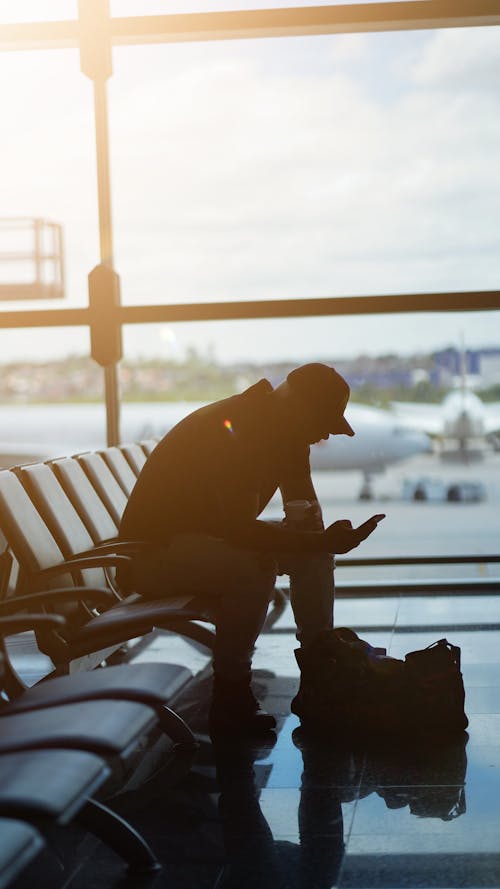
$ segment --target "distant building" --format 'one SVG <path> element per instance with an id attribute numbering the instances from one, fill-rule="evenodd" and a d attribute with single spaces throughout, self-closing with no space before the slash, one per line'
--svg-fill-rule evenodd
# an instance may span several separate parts
<path id="1" fill-rule="evenodd" d="M 479 354 L 479 363 L 482 386 L 487 387 L 500 384 L 500 349 L 482 350 Z"/>
<path id="2" fill-rule="evenodd" d="M 435 366 L 440 385 L 450 385 L 460 377 L 464 371 L 467 379 L 475 381 L 475 386 L 487 387 L 500 383 L 500 347 L 495 347 L 476 349 L 467 349 L 463 357 L 459 349 L 452 347 L 435 354 L 434 358 Z"/>

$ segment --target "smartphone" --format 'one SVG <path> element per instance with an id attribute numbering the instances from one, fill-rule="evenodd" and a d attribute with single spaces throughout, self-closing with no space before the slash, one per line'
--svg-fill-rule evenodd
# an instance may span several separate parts
<path id="1" fill-rule="evenodd" d="M 385 514 L 375 514 L 359 526 L 358 526 L 357 530 L 360 531 L 368 530 L 368 529 L 372 524 L 375 520 L 376 524 L 377 524 L 385 518 Z"/>

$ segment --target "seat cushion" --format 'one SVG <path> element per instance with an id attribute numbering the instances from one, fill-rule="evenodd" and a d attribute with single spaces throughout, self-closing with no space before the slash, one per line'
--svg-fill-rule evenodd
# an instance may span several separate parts
<path id="1" fill-rule="evenodd" d="M 0 889 L 9 886 L 11 883 L 45 846 L 44 841 L 36 829 L 20 821 L 0 817 L 0 832 L 1 836 L 0 851 Z"/>
<path id="2" fill-rule="evenodd" d="M 114 606 L 106 612 L 99 615 L 77 630 L 72 641 L 75 643 L 86 640 L 91 640 L 95 643 L 110 644 L 109 640 L 124 641 L 134 635 L 141 635 L 168 624 L 170 618 L 183 618 L 187 620 L 208 620 L 207 615 L 202 613 L 200 609 L 189 608 L 192 597 L 185 596 L 174 599 L 153 600 L 149 601 L 138 599 Z"/>
<path id="3" fill-rule="evenodd" d="M 131 748 L 135 747 L 142 738 L 152 730 L 157 723 L 154 711 L 145 705 L 124 701 L 115 701 L 111 707 L 108 701 L 93 701 L 9 715 L 9 704 L 0 711 L 0 752 L 9 752 L 57 747 L 90 751 L 105 757 L 112 756 L 127 757 Z"/>
<path id="4" fill-rule="evenodd" d="M 18 698 L 9 704 L 9 713 L 28 711 L 33 709 L 90 700 L 107 699 L 136 701 L 154 706 L 166 703 L 193 677 L 190 670 L 179 665 L 162 663 L 125 664 L 58 677 L 31 687 Z"/>
<path id="5" fill-rule="evenodd" d="M 75 750 L 40 750 L 0 755 L 0 815 L 19 817 L 49 817 L 57 819 L 59 823 L 65 824 L 104 783 L 110 773 L 110 769 L 101 758 L 87 752 Z"/>

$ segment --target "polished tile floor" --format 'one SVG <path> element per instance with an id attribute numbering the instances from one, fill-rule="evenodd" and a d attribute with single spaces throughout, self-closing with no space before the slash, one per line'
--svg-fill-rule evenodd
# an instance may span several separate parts
<path id="1" fill-rule="evenodd" d="M 189 657 L 196 677 L 177 705 L 200 736 L 200 749 L 192 769 L 174 783 L 168 771 L 157 776 L 149 799 L 131 793 L 124 804 L 117 797 L 112 805 L 123 810 L 148 839 L 164 865 L 162 873 L 138 881 L 125 877 L 121 862 L 96 842 L 80 847 L 78 863 L 63 877 L 48 872 L 46 884 L 39 865 L 37 885 L 46 888 L 65 885 L 69 889 L 104 889 L 137 885 L 160 889 L 269 889 L 330 889 L 334 887 L 500 887 L 500 606 L 496 597 L 344 600 L 337 603 L 336 624 L 352 626 L 372 643 L 386 646 L 397 657 L 444 637 L 461 646 L 469 731 L 446 745 L 437 745 L 431 737 L 415 749 L 351 749 L 337 745 L 333 736 L 322 742 L 306 742 L 301 736 L 298 720 L 290 714 L 289 703 L 298 683 L 291 615 L 287 609 L 271 633 L 261 637 L 255 659 L 255 686 L 259 695 L 279 718 L 274 744 L 211 743 L 206 730 L 206 712 L 209 695 L 209 672 L 204 654 L 176 637 L 159 634 L 140 660 L 165 659 L 185 663 Z"/>

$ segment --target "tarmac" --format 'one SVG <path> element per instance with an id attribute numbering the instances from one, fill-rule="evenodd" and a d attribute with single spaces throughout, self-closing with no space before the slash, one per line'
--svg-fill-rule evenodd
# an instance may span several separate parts
<path id="1" fill-rule="evenodd" d="M 361 472 L 317 472 L 314 476 L 315 487 L 322 506 L 325 525 L 340 519 L 350 519 L 356 527 L 373 514 L 385 512 L 386 516 L 372 535 L 354 552 L 358 557 L 451 555 L 468 554 L 474 555 L 500 553 L 500 452 L 484 451 L 482 459 L 462 464 L 441 460 L 438 454 L 421 455 L 390 467 L 372 479 L 373 499 L 369 501 L 358 499 L 363 482 Z M 480 483 L 484 490 L 485 499 L 479 502 L 415 501 L 404 499 L 405 481 L 423 478 L 450 482 L 461 481 Z M 264 516 L 282 518 L 280 499 L 274 497 Z M 491 569 L 481 564 L 472 568 L 484 577 Z M 461 576 L 472 569 L 460 566 Z M 414 572 L 405 568 L 405 573 L 413 577 Z M 446 567 L 447 577 L 452 569 Z"/>

